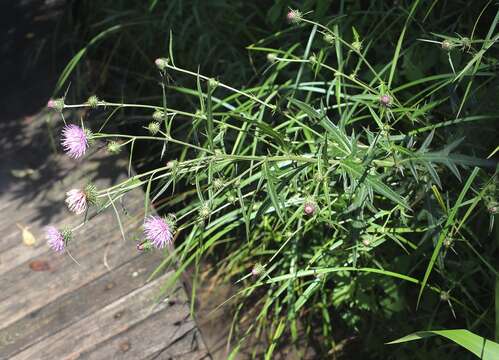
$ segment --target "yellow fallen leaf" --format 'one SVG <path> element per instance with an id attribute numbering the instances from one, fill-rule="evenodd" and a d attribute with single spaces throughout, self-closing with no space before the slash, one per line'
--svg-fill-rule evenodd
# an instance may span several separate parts
<path id="1" fill-rule="evenodd" d="M 27 246 L 31 246 L 35 245 L 36 241 L 36 239 L 34 235 L 28 230 L 29 228 L 30 227 L 19 225 L 21 224 L 16 224 L 21 231 L 22 239 L 23 243 Z"/>

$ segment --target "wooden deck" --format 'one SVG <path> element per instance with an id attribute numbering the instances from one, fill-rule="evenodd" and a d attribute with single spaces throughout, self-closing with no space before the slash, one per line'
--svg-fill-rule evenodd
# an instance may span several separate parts
<path id="1" fill-rule="evenodd" d="M 0 359 L 205 359 L 210 358 L 196 325 L 190 316 L 188 302 L 183 286 L 179 283 L 168 293 L 159 297 L 160 290 L 172 273 L 171 269 L 149 283 L 145 280 L 163 258 L 159 252 L 142 254 L 135 249 L 135 241 L 141 237 L 140 226 L 143 219 L 143 193 L 139 190 L 131 192 L 117 208 L 124 226 L 126 242 L 122 237 L 112 208 L 90 219 L 88 223 L 75 233 L 75 239 L 69 244 L 69 250 L 78 264 L 66 254 L 55 254 L 46 246 L 43 230 L 46 225 L 54 225 L 60 228 L 66 225 L 75 226 L 83 218 L 70 213 L 64 205 L 65 191 L 91 180 L 101 187 L 114 183 L 125 176 L 127 165 L 124 156 L 113 157 L 98 149 L 81 161 L 73 161 L 63 155 L 52 153 L 46 125 L 47 116 L 56 116 L 43 112 L 38 115 L 0 123 Z M 34 236 L 35 242 L 26 235 L 23 240 L 22 229 L 26 229 Z"/>

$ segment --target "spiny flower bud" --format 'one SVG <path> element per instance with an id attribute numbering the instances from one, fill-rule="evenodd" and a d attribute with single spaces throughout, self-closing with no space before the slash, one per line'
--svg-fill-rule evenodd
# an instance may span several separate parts
<path id="1" fill-rule="evenodd" d="M 391 104 L 392 100 L 390 96 L 386 94 L 380 96 L 379 101 L 382 106 L 389 107 Z"/>
<path id="2" fill-rule="evenodd" d="M 303 208 L 305 215 L 309 216 L 313 215 L 316 211 L 317 209 L 317 205 L 313 199 L 309 199 L 305 201 Z"/>
<path id="3" fill-rule="evenodd" d="M 206 219 L 210 217 L 211 213 L 211 211 L 210 207 L 206 204 L 205 204 L 203 205 L 202 205 L 199 211 L 199 214 L 202 219 Z"/>
<path id="4" fill-rule="evenodd" d="M 208 81 L 208 83 L 211 89 L 215 89 L 219 84 L 218 81 L 213 78 L 210 78 Z"/>
<path id="5" fill-rule="evenodd" d="M 311 55 L 309 58 L 309 61 L 313 64 L 315 64 L 317 61 L 317 59 L 315 55 Z"/>
<path id="6" fill-rule="evenodd" d="M 164 112 L 160 110 L 156 110 L 153 114 L 152 117 L 155 121 L 159 122 L 163 120 L 164 116 Z"/>
<path id="7" fill-rule="evenodd" d="M 215 178 L 213 182 L 213 186 L 215 190 L 219 190 L 223 188 L 225 186 L 225 182 L 223 178 Z"/>
<path id="8" fill-rule="evenodd" d="M 453 239 L 451 238 L 445 238 L 443 242 L 443 244 L 445 248 L 449 248 L 451 247 L 453 243 Z"/>
<path id="9" fill-rule="evenodd" d="M 321 173 L 320 172 L 316 172 L 313 177 L 315 182 L 320 183 L 324 181 L 325 180 L 325 176 Z"/>
<path id="10" fill-rule="evenodd" d="M 164 71 L 165 71 L 168 65 L 169 61 L 167 58 L 159 58 L 155 60 L 155 64 L 158 68 L 159 70 Z"/>
<path id="11" fill-rule="evenodd" d="M 267 56 L 267 61 L 270 63 L 275 63 L 277 60 L 277 55 L 274 53 L 268 53 Z"/>
<path id="12" fill-rule="evenodd" d="M 259 263 L 256 263 L 253 268 L 251 272 L 251 273 L 253 276 L 257 276 L 261 274 L 265 271 L 265 267 Z"/>
<path id="13" fill-rule="evenodd" d="M 454 47 L 455 45 L 449 40 L 443 40 L 441 44 L 441 48 L 446 51 L 451 51 Z"/>
<path id="14" fill-rule="evenodd" d="M 151 135 L 155 135 L 159 132 L 160 128 L 160 123 L 155 121 L 153 121 L 149 123 L 147 128 L 149 132 Z"/>
<path id="15" fill-rule="evenodd" d="M 120 153 L 121 149 L 121 145 L 119 142 L 115 141 L 110 141 L 109 143 L 108 141 L 107 148 L 108 152 L 112 154 L 116 154 Z"/>
<path id="16" fill-rule="evenodd" d="M 360 41 L 353 41 L 351 45 L 354 51 L 359 52 L 362 50 L 362 42 Z"/>
<path id="17" fill-rule="evenodd" d="M 499 213 L 499 203 L 493 200 L 487 204 L 487 209 L 490 214 L 494 215 Z"/>
<path id="18" fill-rule="evenodd" d="M 323 39 L 326 43 L 331 44 L 333 44 L 335 40 L 335 39 L 334 35 L 330 33 L 326 33 L 323 37 Z"/>
<path id="19" fill-rule="evenodd" d="M 151 241 L 147 240 L 144 240 L 143 242 L 137 243 L 136 248 L 138 251 L 143 252 L 151 251 L 153 249 L 153 245 L 152 245 Z"/>
<path id="20" fill-rule="evenodd" d="M 90 96 L 87 101 L 87 105 L 92 108 L 97 108 L 100 103 L 100 102 L 97 96 L 93 95 L 94 96 Z"/>
<path id="21" fill-rule="evenodd" d="M 287 14 L 286 17 L 287 21 L 292 24 L 297 24 L 301 22 L 302 20 L 302 14 L 299 10 L 295 10 L 291 9 Z"/>
<path id="22" fill-rule="evenodd" d="M 48 103 L 47 101 L 47 106 L 50 110 L 51 109 L 61 112 L 64 108 L 65 104 L 64 105 L 64 100 L 63 98 L 59 98 L 57 99 L 49 99 Z"/>
<path id="23" fill-rule="evenodd" d="M 450 295 L 448 291 L 443 291 L 440 293 L 440 297 L 441 301 L 446 301 L 446 302 L 450 300 Z"/>

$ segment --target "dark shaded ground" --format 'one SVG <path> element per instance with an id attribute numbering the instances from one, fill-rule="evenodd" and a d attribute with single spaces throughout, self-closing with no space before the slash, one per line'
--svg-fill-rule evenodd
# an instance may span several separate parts
<path id="1" fill-rule="evenodd" d="M 68 57 L 64 55 L 62 49 L 57 47 L 54 42 L 54 31 L 60 24 L 61 15 L 64 9 L 65 0 L 19 0 L 21 1 L 3 1 L 0 19 L 1 48 L 0 59 L 0 78 L 2 86 L 0 90 L 0 119 L 3 124 L 7 121 L 24 116 L 33 114 L 43 107 L 50 96 L 58 75 Z"/>

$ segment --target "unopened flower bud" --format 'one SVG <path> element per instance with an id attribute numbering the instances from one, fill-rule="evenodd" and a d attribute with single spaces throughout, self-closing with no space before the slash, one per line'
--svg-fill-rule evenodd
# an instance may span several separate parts
<path id="1" fill-rule="evenodd" d="M 316 211 L 317 207 L 317 204 L 312 200 L 307 200 L 304 204 L 303 208 L 305 215 L 309 216 L 313 215 Z"/>
<path id="2" fill-rule="evenodd" d="M 223 178 L 215 178 L 213 182 L 213 186 L 215 190 L 219 190 L 223 188 L 225 186 L 225 182 Z"/>
<path id="3" fill-rule="evenodd" d="M 211 211 L 210 207 L 206 204 L 205 204 L 200 208 L 199 213 L 199 214 L 202 219 L 206 219 L 210 217 L 211 213 Z"/>
<path id="4" fill-rule="evenodd" d="M 299 10 L 295 10 L 291 9 L 287 14 L 286 17 L 287 21 L 292 24 L 297 24 L 301 22 L 302 20 L 302 14 Z"/>
<path id="5" fill-rule="evenodd" d="M 446 51 L 450 51 L 454 48 L 454 44 L 449 40 L 443 40 L 441 44 L 441 48 Z"/>
<path id="6" fill-rule="evenodd" d="M 267 56 L 267 61 L 270 63 L 275 63 L 277 60 L 277 55 L 274 53 L 268 53 Z"/>
<path id="7" fill-rule="evenodd" d="M 440 297 L 441 301 L 446 301 L 446 302 L 450 300 L 450 295 L 448 291 L 443 291 L 440 293 Z"/>
<path id="8" fill-rule="evenodd" d="M 153 114 L 152 117 L 155 121 L 159 122 L 163 120 L 164 116 L 164 112 L 160 110 L 156 110 Z"/>
<path id="9" fill-rule="evenodd" d="M 152 243 L 148 240 L 144 240 L 143 242 L 137 243 L 136 248 L 138 251 L 143 252 L 149 251 L 153 249 L 153 247 Z"/>
<path id="10" fill-rule="evenodd" d="M 210 78 L 208 81 L 208 83 L 211 89 L 215 89 L 219 84 L 218 81 L 213 78 Z"/>
<path id="11" fill-rule="evenodd" d="M 160 123 L 155 121 L 153 121 L 149 123 L 147 128 L 149 132 L 151 135 L 155 135 L 159 132 L 160 128 Z"/>
<path id="12" fill-rule="evenodd" d="M 166 58 L 159 58 L 155 60 L 155 64 L 158 68 L 158 69 L 162 71 L 166 70 L 167 66 L 168 66 L 169 60 Z"/>
<path id="13" fill-rule="evenodd" d="M 326 43 L 331 44 L 333 44 L 335 40 L 335 39 L 334 35 L 330 33 L 326 33 L 323 37 L 323 39 Z"/>
<path id="14" fill-rule="evenodd" d="M 253 268 L 251 272 L 251 273 L 253 276 L 257 276 L 261 274 L 265 271 L 265 267 L 259 263 L 256 263 Z"/>
<path id="15" fill-rule="evenodd" d="M 90 96 L 87 101 L 87 105 L 92 108 L 97 108 L 100 103 L 100 102 L 97 96 L 93 95 L 94 96 Z"/>
<path id="16" fill-rule="evenodd" d="M 51 109 L 61 112 L 64 108 L 65 104 L 64 105 L 64 100 L 63 98 L 59 98 L 57 99 L 49 99 L 48 103 L 47 101 L 47 106 L 50 110 Z"/>
<path id="17" fill-rule="evenodd" d="M 109 143 L 108 141 L 107 148 L 108 152 L 112 154 L 118 154 L 121 150 L 121 144 L 116 141 L 110 141 Z"/>
<path id="18" fill-rule="evenodd" d="M 388 107 L 390 106 L 392 101 L 390 96 L 386 94 L 380 96 L 379 101 L 382 106 Z"/>
<path id="19" fill-rule="evenodd" d="M 360 41 L 354 41 L 351 45 L 354 51 L 359 52 L 362 50 L 362 42 Z"/>

